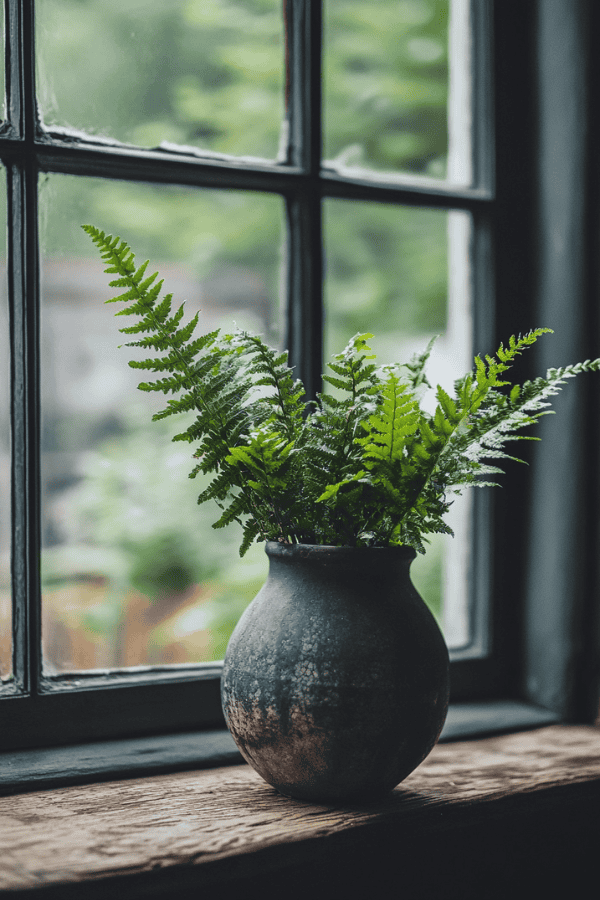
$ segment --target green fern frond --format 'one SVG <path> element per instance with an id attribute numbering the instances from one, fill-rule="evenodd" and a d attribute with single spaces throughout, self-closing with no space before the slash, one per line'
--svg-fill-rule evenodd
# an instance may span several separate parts
<path id="1" fill-rule="evenodd" d="M 400 382 L 394 374 L 390 375 L 381 392 L 382 401 L 375 414 L 370 415 L 366 422 L 362 423 L 364 429 L 368 432 L 367 436 L 357 438 L 357 442 L 364 447 L 363 453 L 365 458 L 384 461 L 391 465 L 397 460 L 403 459 L 408 439 L 416 433 L 420 419 L 419 407 L 407 385 Z"/>
<path id="2" fill-rule="evenodd" d="M 431 339 L 423 352 L 419 354 L 414 354 L 410 362 L 403 364 L 403 367 L 407 369 L 410 373 L 409 380 L 410 387 L 415 391 L 423 385 L 430 388 L 431 386 L 426 376 L 425 369 L 436 341 L 439 336 L 437 335 Z"/>
<path id="3" fill-rule="evenodd" d="M 335 390 L 317 396 L 316 402 L 307 402 L 303 384 L 295 378 L 286 353 L 268 347 L 259 336 L 238 330 L 226 335 L 217 330 L 198 335 L 199 314 L 185 321 L 185 304 L 174 307 L 172 294 L 162 295 L 163 283 L 157 272 L 149 274 L 147 261 L 138 266 L 128 244 L 91 226 L 82 226 L 98 248 L 116 295 L 107 301 L 121 304 L 115 315 L 127 318 L 120 332 L 133 340 L 124 345 L 146 351 L 131 367 L 152 373 L 154 380 L 140 383 L 140 390 L 165 393 L 165 407 L 153 415 L 154 420 L 189 412 L 195 417 L 174 439 L 193 446 L 191 478 L 209 474 L 211 482 L 200 492 L 198 503 L 214 502 L 220 510 L 215 529 L 238 521 L 243 529 L 241 556 L 254 540 L 377 546 L 410 545 L 422 554 L 429 534 L 452 532 L 444 519 L 453 497 L 466 487 L 493 485 L 503 459 L 517 459 L 505 452 L 508 441 L 537 439 L 521 433 L 551 411 L 550 400 L 569 379 L 583 372 L 600 371 L 600 359 L 548 370 L 546 377 L 511 386 L 507 374 L 516 359 L 550 329 L 539 328 L 500 345 L 495 355 L 477 354 L 472 370 L 454 382 L 454 396 L 438 385 L 433 415 L 419 408 L 420 398 L 428 384 L 425 371 L 435 340 L 407 363 L 376 368 L 369 344 L 372 334 L 356 334 L 330 362 L 323 381 Z"/>

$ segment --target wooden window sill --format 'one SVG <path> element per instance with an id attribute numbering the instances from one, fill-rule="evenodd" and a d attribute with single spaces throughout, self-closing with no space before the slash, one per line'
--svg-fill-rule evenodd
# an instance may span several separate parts
<path id="1" fill-rule="evenodd" d="M 218 890 L 219 897 L 285 892 L 285 897 L 388 896 L 392 877 L 395 895 L 406 897 L 479 898 L 540 896 L 548 888 L 552 895 L 579 896 L 595 873 L 600 803 L 600 728 L 557 725 L 526 732 L 438 745 L 424 763 L 383 801 L 339 808 L 309 804 L 281 797 L 245 764 L 31 792 L 0 798 L 0 897 L 65 898 L 200 898 L 203 888 Z"/>

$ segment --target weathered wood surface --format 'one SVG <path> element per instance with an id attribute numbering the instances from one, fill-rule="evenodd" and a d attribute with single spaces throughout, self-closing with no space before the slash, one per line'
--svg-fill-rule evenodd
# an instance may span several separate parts
<path id="1" fill-rule="evenodd" d="M 438 745 L 427 760 L 387 798 L 375 804 L 341 808 L 314 805 L 283 798 L 245 765 L 41 791 L 0 798 L 0 890 L 7 891 L 101 879 L 181 867 L 198 870 L 220 860 L 234 861 L 271 848 L 309 848 L 319 841 L 358 834 L 374 825 L 412 829 L 420 825 L 442 827 L 445 811 L 459 809 L 483 812 L 494 809 L 494 802 L 580 783 L 600 783 L 600 729 L 586 726 L 554 726 L 533 731 L 480 740 Z"/>

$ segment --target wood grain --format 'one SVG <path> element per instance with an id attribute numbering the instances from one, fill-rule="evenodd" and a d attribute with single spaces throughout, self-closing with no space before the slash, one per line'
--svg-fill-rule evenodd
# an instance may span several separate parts
<path id="1" fill-rule="evenodd" d="M 370 805 L 338 808 L 314 805 L 284 798 L 263 782 L 248 766 L 235 766 L 42 791 L 0 798 L 0 890 L 6 891 L 95 880 L 178 868 L 209 869 L 215 862 L 255 856 L 265 850 L 305 848 L 346 835 L 352 837 L 375 825 L 405 829 L 447 827 L 449 810 L 483 814 L 499 802 L 577 784 L 600 784 L 600 729 L 586 726 L 554 726 L 534 731 L 480 740 L 438 745 L 425 762 L 384 800 Z"/>

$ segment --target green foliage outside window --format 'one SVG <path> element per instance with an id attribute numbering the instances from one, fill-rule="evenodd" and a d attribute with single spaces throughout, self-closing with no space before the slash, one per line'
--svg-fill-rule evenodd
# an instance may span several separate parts
<path id="1" fill-rule="evenodd" d="M 283 116 L 284 54 L 281 4 L 275 0 L 191 0 L 166 4 L 134 0 L 47 0 L 38 11 L 39 89 L 43 98 L 42 111 L 48 127 L 73 127 L 147 147 L 165 141 L 215 152 L 275 158 Z M 445 175 L 447 147 L 448 37 L 449 0 L 337 0 L 326 4 L 324 77 L 325 157 L 350 159 L 357 152 L 377 169 Z M 426 230 L 425 239 L 437 257 L 446 240 L 439 216 L 416 222 L 411 210 L 354 204 L 347 225 L 342 214 L 331 213 L 331 227 L 340 234 L 328 270 L 331 293 L 360 294 L 366 269 L 374 270 L 363 249 L 374 242 L 385 257 L 377 260 L 380 281 L 376 295 L 407 309 L 403 328 L 410 333 L 444 329 L 445 271 L 435 276 L 436 291 L 418 289 L 418 281 L 429 278 L 432 257 L 410 258 L 416 228 Z M 218 224 L 191 197 L 189 203 L 167 200 L 154 210 L 140 206 L 135 185 L 108 185 L 90 196 L 89 220 L 102 221 L 109 230 L 134 236 L 143 228 L 145 253 L 158 261 L 190 245 L 200 229 L 210 226 L 212 239 L 204 243 L 205 264 L 217 265 L 242 258 L 265 261 L 280 249 L 272 243 L 279 226 L 272 213 L 263 213 L 259 223 L 238 217 L 238 228 Z M 371 327 L 355 319 L 345 325 L 336 349 L 340 349 L 352 334 Z M 57 249 L 68 250 L 55 235 Z"/>

